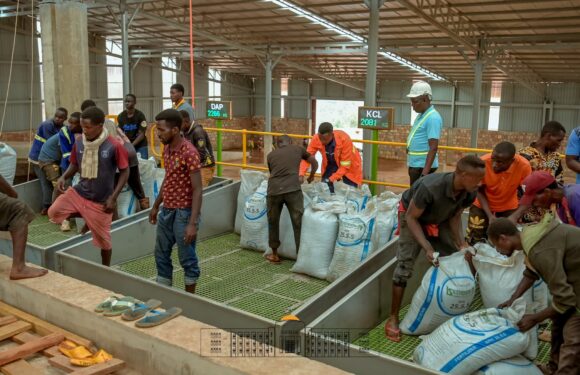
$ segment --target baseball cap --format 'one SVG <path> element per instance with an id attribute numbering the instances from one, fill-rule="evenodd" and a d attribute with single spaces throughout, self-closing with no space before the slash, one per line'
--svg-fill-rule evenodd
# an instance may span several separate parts
<path id="1" fill-rule="evenodd" d="M 418 81 L 413 84 L 409 93 L 407 96 L 409 98 L 414 98 L 425 95 L 429 95 L 432 96 L 432 91 L 431 86 L 426 82 L 422 81 Z"/>
<path id="2" fill-rule="evenodd" d="M 556 182 L 555 178 L 549 172 L 543 171 L 536 171 L 531 174 L 523 180 L 522 185 L 524 190 L 524 194 L 520 200 L 520 205 L 531 205 L 533 201 L 536 194 Z"/>

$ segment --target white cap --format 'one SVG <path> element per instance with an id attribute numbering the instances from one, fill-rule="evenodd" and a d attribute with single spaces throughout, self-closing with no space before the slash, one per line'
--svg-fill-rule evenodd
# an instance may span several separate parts
<path id="1" fill-rule="evenodd" d="M 422 81 L 418 81 L 413 84 L 409 93 L 407 96 L 409 98 L 415 98 L 420 96 L 427 95 L 432 96 L 432 91 L 431 86 L 426 82 Z"/>

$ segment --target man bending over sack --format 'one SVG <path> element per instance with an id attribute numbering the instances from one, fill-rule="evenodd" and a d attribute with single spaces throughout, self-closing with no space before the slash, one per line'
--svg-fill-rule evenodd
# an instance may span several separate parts
<path id="1" fill-rule="evenodd" d="M 439 252 L 442 256 L 450 255 L 466 245 L 463 240 L 463 230 L 461 222 L 462 212 L 474 202 L 481 182 L 485 174 L 485 163 L 475 155 L 469 155 L 459 160 L 455 172 L 434 174 L 427 175 L 420 179 L 409 189 L 403 193 L 399 209 L 399 225 L 400 235 L 398 243 L 397 263 L 393 278 L 391 314 L 385 325 L 385 333 L 387 338 L 396 342 L 400 341 L 399 316 L 400 309 L 407 281 L 411 278 L 415 261 L 422 249 L 429 261 L 437 265 L 434 261 L 434 252 Z"/>
<path id="2" fill-rule="evenodd" d="M 10 273 L 10 279 L 21 279 L 38 277 L 46 274 L 48 270 L 34 268 L 26 266 L 25 261 L 25 250 L 28 234 L 28 224 L 34 219 L 35 215 L 31 208 L 24 203 L 18 200 L 18 194 L 8 182 L 0 174 L 0 231 L 9 231 L 12 237 L 13 257 L 12 267 Z"/>
<path id="3" fill-rule="evenodd" d="M 512 143 L 503 141 L 494 146 L 493 153 L 484 155 L 480 158 L 486 163 L 486 172 L 476 200 L 469 210 L 469 216 L 467 228 L 466 241 L 471 245 L 487 240 L 487 229 L 490 223 L 500 217 L 507 217 L 513 214 L 519 206 L 517 193 L 523 180 L 532 172 L 530 164 L 523 156 L 517 155 L 515 147 Z"/>
<path id="4" fill-rule="evenodd" d="M 299 249 L 302 217 L 304 211 L 303 194 L 300 186 L 302 181 L 298 174 L 301 161 L 304 160 L 311 164 L 311 170 L 308 179 L 309 183 L 313 181 L 318 165 L 317 160 L 302 147 L 293 145 L 289 136 L 283 135 L 277 138 L 277 148 L 267 155 L 267 159 L 270 176 L 268 181 L 267 204 L 267 213 L 269 226 L 269 245 L 273 252 L 265 258 L 272 263 L 279 264 L 280 260 L 277 252 L 280 245 L 279 234 L 279 226 L 280 218 L 284 205 L 288 208 L 292 224 L 297 253 Z"/>
<path id="5" fill-rule="evenodd" d="M 102 110 L 96 107 L 89 107 L 81 114 L 81 123 L 83 130 L 83 137 L 74 144 L 71 154 L 69 168 L 59 179 L 57 185 L 59 190 L 64 191 L 66 180 L 73 177 L 75 173 L 80 172 L 81 178 L 79 183 L 59 196 L 48 211 L 49 218 L 60 225 L 64 220 L 75 215 L 81 215 L 93 235 L 93 242 L 101 251 L 102 264 L 110 267 L 112 248 L 110 231 L 113 213 L 116 207 L 116 201 L 129 176 L 128 154 L 124 146 L 112 137 L 103 126 L 105 120 L 105 116 Z M 115 174 L 118 168 L 120 175 L 118 181 L 115 185 Z"/>
<path id="6" fill-rule="evenodd" d="M 548 318 L 552 319 L 551 357 L 549 364 L 541 368 L 545 374 L 572 375 L 580 374 L 580 228 L 560 223 L 552 213 L 546 213 L 540 223 L 525 227 L 521 233 L 512 222 L 506 219 L 499 219 L 490 225 L 488 235 L 492 243 L 499 249 L 510 254 L 516 250 L 523 250 L 526 256 L 526 265 L 525 276 L 536 280 L 540 277 L 546 282 L 552 297 L 552 305 L 544 310 L 537 313 L 524 315 L 518 325 L 519 329 L 525 332 Z"/>

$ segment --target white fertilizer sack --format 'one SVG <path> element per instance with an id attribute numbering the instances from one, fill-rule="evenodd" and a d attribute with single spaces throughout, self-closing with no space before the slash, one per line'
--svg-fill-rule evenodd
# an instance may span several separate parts
<path id="1" fill-rule="evenodd" d="M 374 208 L 370 207 L 364 211 L 353 213 L 347 213 L 339 215 L 339 229 L 334 253 L 327 278 L 331 282 L 348 273 L 353 270 L 371 255 L 374 250 L 373 245 L 371 240 L 374 229 L 376 212 Z"/>
<path id="2" fill-rule="evenodd" d="M 322 203 L 315 203 L 306 209 L 303 217 L 302 226 L 300 248 L 297 261 L 291 269 L 292 272 L 303 273 L 321 279 L 326 279 L 328 275 L 329 267 L 332 260 L 339 226 L 337 214 L 346 210 L 344 202 L 336 201 L 331 201 Z"/>
<path id="3" fill-rule="evenodd" d="M 459 375 L 471 375 L 482 367 L 501 360 L 511 358 L 523 352 L 528 345 L 529 335 L 518 330 L 516 324 L 525 313 L 525 301 L 519 299 L 511 307 L 502 310 L 494 308 L 481 310 L 459 316 L 449 320 L 443 324 L 432 333 L 424 338 L 420 345 L 415 349 L 413 357 L 415 363 L 434 370 Z"/>
<path id="4" fill-rule="evenodd" d="M 443 323 L 456 316 L 465 313 L 469 308 L 473 300 L 476 289 L 476 283 L 462 251 L 448 256 L 439 258 L 439 266 L 430 268 L 424 276 L 420 286 L 414 295 L 409 310 L 400 324 L 400 328 L 403 333 L 411 335 L 423 335 L 431 332 Z"/>
<path id="5" fill-rule="evenodd" d="M 240 244 L 241 248 L 251 249 L 264 252 L 269 248 L 268 233 L 267 203 L 266 199 L 267 191 L 267 181 L 263 181 L 255 192 L 247 198 L 243 208 L 243 215 L 241 231 Z"/>
<path id="6" fill-rule="evenodd" d="M 237 209 L 235 219 L 235 233 L 240 234 L 244 215 L 244 208 L 247 198 L 253 194 L 257 189 L 263 181 L 267 180 L 268 176 L 263 172 L 248 170 L 241 170 L 240 173 L 241 179 L 241 183 L 240 188 L 237 199 Z"/>
<path id="7" fill-rule="evenodd" d="M 527 358 L 518 355 L 512 358 L 507 359 L 492 363 L 483 367 L 477 371 L 474 375 L 543 375 L 542 371 Z"/>

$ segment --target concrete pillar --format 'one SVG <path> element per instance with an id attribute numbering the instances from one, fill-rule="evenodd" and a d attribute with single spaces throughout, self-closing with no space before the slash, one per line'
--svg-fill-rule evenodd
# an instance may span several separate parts
<path id="1" fill-rule="evenodd" d="M 365 92 L 365 106 L 376 106 L 377 57 L 378 51 L 379 7 L 385 2 L 381 0 L 366 0 L 365 2 L 370 11 L 368 41 L 367 70 Z M 372 179 L 377 177 L 378 149 L 377 145 L 363 144 L 363 175 L 365 179 Z M 363 129 L 363 139 L 370 140 L 378 140 L 378 134 L 376 130 L 371 130 Z"/>
<path id="2" fill-rule="evenodd" d="M 272 73 L 274 65 L 272 60 L 269 55 L 265 63 L 265 132 L 272 132 Z M 266 155 L 272 151 L 272 136 L 264 136 L 264 155 Z"/>
<path id="3" fill-rule="evenodd" d="M 475 73 L 474 84 L 472 117 L 471 140 L 470 146 L 473 148 L 477 148 L 478 133 L 479 127 L 479 113 L 481 104 L 482 84 L 482 78 L 484 67 L 484 63 L 479 59 L 473 63 L 474 73 Z"/>
<path id="4" fill-rule="evenodd" d="M 132 92 L 130 60 L 129 44 L 128 39 L 129 20 L 129 16 L 126 5 L 126 1 L 122 1 L 122 14 L 121 18 L 122 38 L 122 65 L 123 87 L 123 96 L 131 92 Z"/>
<path id="5" fill-rule="evenodd" d="M 70 113 L 74 110 L 80 110 L 80 106 L 83 100 L 88 98 L 90 94 L 89 63 L 87 21 L 87 6 L 79 1 L 72 1 L 56 0 L 50 3 L 40 3 L 39 10 L 42 31 L 41 36 L 43 51 L 44 95 L 45 99 L 46 115 L 51 117 L 58 106 L 66 107 Z"/>

